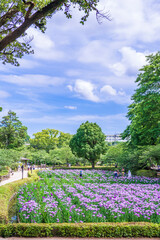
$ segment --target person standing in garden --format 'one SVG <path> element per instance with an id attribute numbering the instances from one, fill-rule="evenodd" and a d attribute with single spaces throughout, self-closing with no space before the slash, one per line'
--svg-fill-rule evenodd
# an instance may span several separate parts
<path id="1" fill-rule="evenodd" d="M 124 176 L 125 171 L 123 167 L 122 169 L 121 173 L 122 171 L 122 175 L 124 178 Z"/>
<path id="2" fill-rule="evenodd" d="M 132 174 L 131 176 L 131 171 L 129 169 L 128 173 L 128 177 L 131 178 Z"/>
<path id="3" fill-rule="evenodd" d="M 80 170 L 80 177 L 82 177 L 82 170 Z"/>
<path id="4" fill-rule="evenodd" d="M 114 177 L 117 178 L 117 171 L 115 169 L 114 173 Z"/>

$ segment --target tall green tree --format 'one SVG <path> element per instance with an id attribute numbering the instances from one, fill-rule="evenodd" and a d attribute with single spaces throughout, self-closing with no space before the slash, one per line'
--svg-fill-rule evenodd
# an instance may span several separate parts
<path id="1" fill-rule="evenodd" d="M 87 19 L 91 11 L 95 11 L 96 15 L 98 19 L 102 17 L 109 19 L 109 17 L 101 13 L 96 7 L 99 0 L 44 0 L 34 0 L 30 1 L 24 0 L 1 0 L 0 3 L 0 57 L 4 63 L 8 62 L 18 66 L 17 58 L 21 58 L 24 54 L 28 54 L 33 52 L 30 47 L 29 43 L 31 39 L 26 37 L 26 30 L 33 25 L 34 27 L 39 29 L 43 32 L 45 32 L 47 19 L 59 11 L 63 11 L 67 18 L 71 18 L 71 8 L 77 6 L 80 11 L 84 13 L 80 21 L 83 25 Z"/>
<path id="2" fill-rule="evenodd" d="M 48 153 L 51 149 L 55 149 L 57 147 L 58 141 L 58 137 L 59 131 L 54 129 L 45 129 L 40 132 L 38 132 L 34 134 L 33 133 L 34 137 L 33 139 L 30 139 L 30 146 L 36 149 L 41 150 L 46 150 Z"/>
<path id="3" fill-rule="evenodd" d="M 160 54 L 159 52 L 153 56 L 153 54 L 147 57 L 148 64 L 141 69 L 140 68 L 140 73 L 137 78 L 136 82 L 138 86 L 132 98 L 133 102 L 128 108 L 128 112 L 127 116 L 130 121 L 130 125 L 127 128 L 122 135 L 123 138 L 128 138 L 130 142 L 133 146 L 144 145 L 154 145 L 160 142 Z"/>
<path id="4" fill-rule="evenodd" d="M 30 147 L 36 149 L 46 150 L 49 154 L 49 151 L 54 149 L 58 147 L 59 148 L 66 146 L 69 146 L 69 143 L 72 136 L 68 133 L 64 133 L 54 129 L 45 129 L 40 132 L 35 133 L 33 139 L 29 139 L 30 143 Z"/>
<path id="5" fill-rule="evenodd" d="M 11 148 L 15 148 L 19 147 L 23 145 L 28 135 L 27 134 L 27 127 L 23 126 L 21 121 L 18 118 L 14 112 L 10 111 L 9 111 L 7 116 L 2 117 L 2 121 L 0 123 L 0 144 L 2 148 L 10 149 Z"/>
<path id="6" fill-rule="evenodd" d="M 99 126 L 95 123 L 89 123 L 88 121 L 85 123 L 81 124 L 77 132 L 73 137 L 70 142 L 70 146 L 73 153 L 80 157 L 84 158 L 90 162 L 91 162 L 92 166 L 93 169 L 96 163 L 99 159 L 101 154 L 105 153 L 106 149 L 106 145 L 105 140 L 106 137 Z"/>

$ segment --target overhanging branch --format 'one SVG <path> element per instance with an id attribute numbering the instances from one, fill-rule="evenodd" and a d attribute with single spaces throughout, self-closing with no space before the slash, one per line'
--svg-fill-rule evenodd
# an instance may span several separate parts
<path id="1" fill-rule="evenodd" d="M 29 16 L 31 12 L 35 5 L 34 3 L 30 1 L 28 2 L 27 2 L 24 0 L 23 1 L 25 5 L 29 5 L 29 7 L 25 16 L 25 18 L 26 20 Z"/>
<path id="2" fill-rule="evenodd" d="M 0 18 L 0 27 L 1 27 L 9 20 L 17 13 L 19 12 L 18 8 L 16 7 L 14 7 L 11 9 L 5 14 Z"/>
<path id="3" fill-rule="evenodd" d="M 33 24 L 37 21 L 41 19 L 42 17 L 46 16 L 51 12 L 53 12 L 57 10 L 62 4 L 66 2 L 66 0 L 55 0 L 40 10 L 36 12 L 31 16 L 26 19 L 25 20 L 18 28 L 9 34 L 0 41 L 0 51 L 2 51 L 6 46 L 14 41 L 18 38 Z"/>

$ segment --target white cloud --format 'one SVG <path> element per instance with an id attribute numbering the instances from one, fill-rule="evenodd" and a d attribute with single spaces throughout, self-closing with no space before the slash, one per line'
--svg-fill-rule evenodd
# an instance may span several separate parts
<path id="1" fill-rule="evenodd" d="M 62 61 L 66 61 L 66 58 L 64 52 L 57 50 L 58 48 L 58 44 L 55 44 L 46 33 L 44 34 L 33 28 L 31 28 L 27 30 L 28 36 L 33 37 L 31 44 L 33 47 L 35 52 L 33 56 L 38 59 L 49 60 Z"/>
<path id="2" fill-rule="evenodd" d="M 100 90 L 100 92 L 110 94 L 108 95 L 116 96 L 117 95 L 117 91 L 111 86 L 110 85 L 107 85 L 103 86 Z"/>
<path id="3" fill-rule="evenodd" d="M 73 87 L 71 85 L 67 85 L 67 88 L 72 92 L 73 91 Z"/>
<path id="4" fill-rule="evenodd" d="M 108 65 L 107 64 L 111 59 L 111 55 L 112 55 L 109 48 L 108 47 L 107 43 L 102 42 L 104 41 L 97 40 L 93 40 L 95 41 L 91 41 L 79 50 L 78 57 L 78 61 L 85 63 L 98 63 L 104 66 Z"/>
<path id="5" fill-rule="evenodd" d="M 122 88 L 119 90 L 114 89 L 112 86 L 108 85 L 104 85 L 100 90 L 100 96 L 101 102 L 106 102 L 110 101 L 115 102 L 119 104 L 127 104 L 131 102 L 130 98 L 132 97 L 128 95 L 127 95 L 123 89 Z"/>
<path id="6" fill-rule="evenodd" d="M 26 74 L 22 75 L 19 75 L 21 76 L 15 75 L 1 75 L 0 77 L 0 81 L 1 81 L 14 84 L 21 86 L 28 86 L 37 87 L 52 86 L 61 85 L 65 80 L 63 78 L 53 77 L 45 75 L 41 75 L 35 74 L 36 75 L 30 74 Z"/>
<path id="7" fill-rule="evenodd" d="M 53 41 L 45 34 L 44 34 L 37 30 L 33 28 L 29 28 L 27 31 L 28 35 L 32 38 L 33 38 L 33 43 L 36 48 L 43 50 L 49 50 L 53 47 L 55 47 L 55 45 Z"/>
<path id="8" fill-rule="evenodd" d="M 95 95 L 96 86 L 93 84 L 89 82 L 79 79 L 77 80 L 76 81 L 74 87 L 74 92 L 78 94 L 80 97 L 85 99 L 88 100 L 95 102 L 99 102 L 99 98 Z"/>
<path id="9" fill-rule="evenodd" d="M 119 50 L 120 54 L 121 52 L 122 58 L 121 62 L 118 62 L 112 65 L 110 65 L 111 70 L 116 74 L 114 75 L 120 76 L 124 75 L 126 73 L 132 74 L 136 74 L 141 67 L 145 65 L 146 65 L 146 57 L 147 53 L 138 52 L 134 49 L 130 47 L 123 47 Z"/>
<path id="10" fill-rule="evenodd" d="M 117 76 L 121 76 L 125 74 L 126 73 L 126 69 L 125 65 L 120 62 L 116 62 L 118 63 L 114 63 L 113 65 L 110 65 L 110 68 L 115 75 Z"/>
<path id="11" fill-rule="evenodd" d="M 72 110 L 76 110 L 78 108 L 75 106 L 64 106 L 64 108 Z"/>
<path id="12" fill-rule="evenodd" d="M 0 91 L 0 98 L 8 98 L 10 95 L 8 92 L 1 90 Z"/>
<path id="13" fill-rule="evenodd" d="M 107 102 L 111 101 L 116 103 L 119 104 L 129 104 L 131 101 L 131 97 L 128 93 L 127 95 L 123 89 L 124 88 L 117 89 L 108 84 L 101 86 L 103 87 L 97 87 L 99 86 L 92 83 L 80 79 L 76 80 L 74 86 L 69 85 L 70 88 L 73 93 L 76 93 L 79 98 L 80 98 L 94 102 Z"/>
<path id="14" fill-rule="evenodd" d="M 159 12 L 160 8 L 160 4 L 158 1 L 150 0 L 149 1 L 143 0 L 120 0 L 122 1 L 117 0 L 111 1 L 113 0 L 109 0 L 107 1 L 112 17 L 112 31 L 120 41 L 121 38 L 131 41 L 138 41 L 149 42 L 156 41 L 160 39 L 160 25 L 158 24 L 160 21 L 160 17 Z M 105 0 L 104 3 L 105 5 Z"/>

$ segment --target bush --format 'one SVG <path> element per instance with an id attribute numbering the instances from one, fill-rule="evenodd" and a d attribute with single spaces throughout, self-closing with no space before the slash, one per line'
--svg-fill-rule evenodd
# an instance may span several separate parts
<path id="1" fill-rule="evenodd" d="M 0 166 L 0 172 L 7 169 L 5 168 L 7 167 L 0 165 Z"/>
<path id="2" fill-rule="evenodd" d="M 10 166 L 12 170 L 16 171 L 18 169 L 19 163 L 12 163 Z"/>
<path id="3" fill-rule="evenodd" d="M 3 237 L 60 237 L 94 237 L 98 238 L 100 237 L 111 238 L 118 237 L 116 238 L 125 237 L 160 237 L 160 224 L 146 223 L 138 223 L 70 223 L 40 224 L 32 223 L 28 224 L 22 223 L 14 224 L 0 225 L 0 236 Z"/>
<path id="4" fill-rule="evenodd" d="M 0 187 L 0 223 L 8 223 L 8 210 L 9 202 L 14 193 L 16 193 L 18 191 L 19 187 L 25 184 L 25 183 L 29 183 L 35 181 L 37 181 L 39 178 L 36 171 L 34 171 L 31 177 L 32 178 L 26 178 L 22 180 L 20 180 L 4 185 Z"/>
<path id="5" fill-rule="evenodd" d="M 157 174 L 156 171 L 152 170 L 139 170 L 137 171 L 136 172 L 137 177 L 138 176 L 151 177 L 156 177 Z"/>

